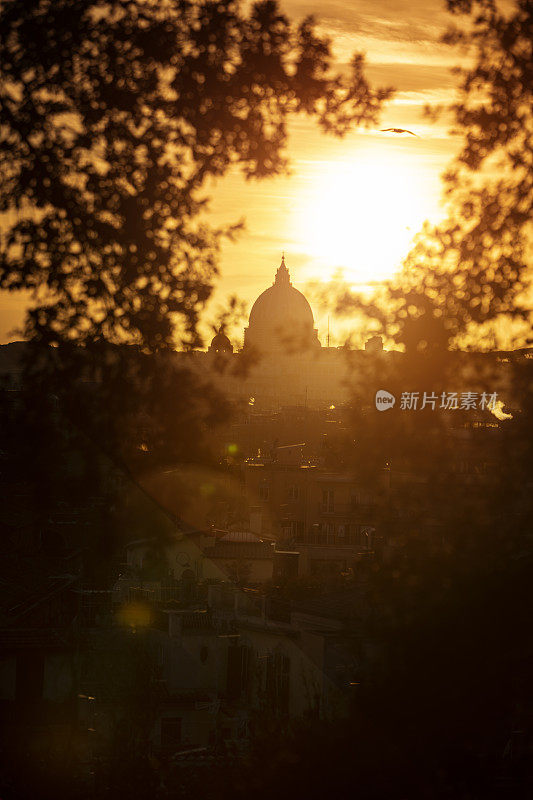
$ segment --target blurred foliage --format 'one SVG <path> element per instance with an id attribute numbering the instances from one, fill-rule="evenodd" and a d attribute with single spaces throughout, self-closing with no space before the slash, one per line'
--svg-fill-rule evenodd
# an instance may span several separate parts
<path id="1" fill-rule="evenodd" d="M 365 78 L 363 56 L 355 55 L 350 70 L 334 75 L 329 41 L 319 36 L 310 17 L 295 27 L 273 1 L 256 4 L 142 0 L 83 0 L 11 0 L 1 6 L 0 23 L 3 32 L 0 91 L 0 177 L 2 224 L 0 239 L 0 288 L 10 291 L 29 290 L 34 300 L 24 334 L 39 347 L 27 354 L 32 373 L 28 385 L 28 430 L 40 427 L 39 407 L 53 397 L 61 417 L 127 472 L 147 472 L 156 465 L 211 459 L 213 426 L 228 414 L 228 405 L 208 384 L 171 359 L 175 345 L 200 346 L 197 322 L 217 275 L 221 238 L 235 234 L 239 224 L 220 230 L 209 225 L 207 195 L 213 180 L 238 167 L 249 178 L 263 178 L 286 170 L 287 120 L 293 114 L 311 115 L 326 132 L 340 136 L 357 124 L 373 125 L 391 90 L 371 88 Z M 240 310 L 234 298 L 218 321 L 223 325 Z M 56 448 L 43 446 L 42 456 L 52 466 Z"/>
<path id="2" fill-rule="evenodd" d="M 364 314 L 377 329 L 407 352 L 398 358 L 389 353 L 360 364 L 353 376 L 353 446 L 347 456 L 359 480 L 375 485 L 389 477 L 389 504 L 379 512 L 377 556 L 354 576 L 364 590 L 370 613 L 356 632 L 362 641 L 374 646 L 378 655 L 356 685 L 350 717 L 344 722 L 308 724 L 256 743 L 246 777 L 240 776 L 241 796 L 267 797 L 280 785 L 288 796 L 357 795 L 364 798 L 530 798 L 533 781 L 531 669 L 533 658 L 527 611 L 532 557 L 532 464 L 533 362 L 526 351 L 510 355 L 452 352 L 462 346 L 496 350 L 502 330 L 499 324 L 529 319 L 529 280 L 527 261 L 530 250 L 532 183 L 532 3 L 515 2 L 502 12 L 494 2 L 449 2 L 456 14 L 471 14 L 461 31 L 448 34 L 447 41 L 465 46 L 474 56 L 474 65 L 462 72 L 459 101 L 454 107 L 456 129 L 464 144 L 444 181 L 451 216 L 440 227 L 424 231 L 400 274 L 369 300 L 348 292 L 336 301 L 340 311 Z M 514 416 L 500 423 L 488 412 L 432 410 L 401 411 L 398 407 L 401 392 L 497 391 Z M 382 414 L 374 408 L 374 392 L 385 387 L 396 396 L 397 407 Z M 268 752 L 268 769 L 260 769 Z"/>
<path id="3" fill-rule="evenodd" d="M 444 222 L 436 226 L 425 225 L 398 275 L 381 287 L 370 300 L 348 291 L 336 299 L 339 311 L 364 313 L 391 340 L 409 351 L 420 352 L 470 346 L 494 349 L 511 341 L 524 343 L 530 331 L 533 179 L 533 6 L 528 0 L 518 0 L 502 11 L 495 2 L 449 2 L 455 14 L 472 13 L 460 29 L 450 29 L 443 40 L 460 48 L 464 61 L 474 65 L 455 70 L 459 80 L 457 101 L 449 109 L 454 117 L 453 135 L 463 137 L 459 153 L 444 177 L 444 191 L 448 214 Z"/>
<path id="4" fill-rule="evenodd" d="M 372 90 L 363 74 L 363 57 L 355 54 L 348 73 L 332 74 L 329 42 L 319 36 L 311 17 L 294 27 L 273 1 L 256 4 L 141 0 L 83 0 L 12 0 L 3 5 L 0 21 L 3 32 L 1 79 L 1 211 L 13 213 L 0 247 L 0 287 L 11 291 L 30 289 L 37 302 L 27 321 L 26 335 L 49 344 L 63 341 L 133 343 L 151 351 L 176 344 L 176 324 L 181 322 L 182 342 L 198 345 L 196 322 L 217 274 L 217 259 L 222 235 L 233 236 L 238 225 L 221 230 L 210 227 L 204 216 L 207 183 L 237 165 L 249 179 L 274 175 L 286 169 L 287 117 L 292 114 L 312 115 L 323 130 L 340 136 L 357 124 L 373 124 L 390 89 Z"/>
<path id="5" fill-rule="evenodd" d="M 527 165 L 531 153 L 530 54 L 530 3 L 517 3 L 515 16 L 502 18 L 491 3 L 462 2 L 450 4 L 459 12 L 477 9 L 466 43 L 477 49 L 477 65 L 466 75 L 455 119 L 466 135 L 449 196 L 458 216 L 418 245 L 399 284 L 385 288 L 381 303 L 364 307 L 408 353 L 398 369 L 375 357 L 363 395 L 354 399 L 354 448 L 345 459 L 371 482 L 392 466 L 422 480 L 399 488 L 379 525 L 394 548 L 388 559 L 377 556 L 356 577 L 370 609 L 356 635 L 380 653 L 354 688 L 352 712 L 346 721 L 302 723 L 259 730 L 247 759 L 203 772 L 192 786 L 178 772 L 159 796 L 245 797 L 266 798 L 280 792 L 293 797 L 434 798 L 462 800 L 531 797 L 531 754 L 513 745 L 515 734 L 531 735 L 531 646 L 529 610 L 531 571 L 533 361 L 524 357 L 509 363 L 505 375 L 514 417 L 499 428 L 489 427 L 493 419 L 486 413 L 478 430 L 459 411 L 450 425 L 446 412 L 369 412 L 369 387 L 399 391 L 497 388 L 489 382 L 503 373 L 496 358 L 480 370 L 441 354 L 470 330 L 503 316 L 527 313 L 518 301 L 525 284 L 526 220 L 523 205 L 531 194 Z M 116 402 L 113 426 L 105 421 L 106 393 L 87 381 L 84 395 L 61 385 L 36 397 L 64 410 L 98 421 L 93 402 L 104 420 L 89 428 L 93 442 L 118 442 L 152 466 L 158 454 L 186 456 L 186 445 L 205 458 L 198 442 L 208 422 L 187 412 L 188 393 L 164 360 L 148 367 L 145 354 L 131 351 L 131 382 L 117 348 L 104 348 L 85 375 L 99 380 Z M 287 48 L 295 35 L 309 42 L 309 28 L 292 33 L 270 3 L 231 23 L 241 51 L 237 64 L 253 65 L 265 79 L 246 95 L 255 112 L 236 123 L 226 88 L 218 95 L 217 113 L 230 114 L 234 124 L 228 139 L 214 127 L 190 147 L 205 160 L 207 176 L 237 160 L 252 175 L 282 168 L 276 143 L 284 143 L 284 110 L 317 111 L 315 94 L 300 96 L 291 82 L 296 79 L 286 61 L 272 61 L 271 38 Z M 97 662 L 131 710 L 114 739 L 115 749 L 96 796 L 155 796 L 156 775 L 144 756 L 152 710 L 150 661 L 135 642 L 117 655 L 124 668 L 100 658 Z M 98 57 L 88 74 L 95 83 L 94 131 L 103 125 L 102 140 L 113 154 L 114 128 L 125 137 L 120 119 L 98 106 L 108 72 L 100 66 L 125 58 L 107 90 L 122 97 L 137 80 L 155 81 L 156 72 L 125 55 L 121 31 L 126 19 L 140 37 L 173 5 L 114 4 L 111 17 L 78 17 L 85 27 L 115 25 L 102 50 L 84 35 Z M 128 258 L 119 267 L 127 287 L 116 294 L 118 303 L 125 301 L 133 333 L 153 350 L 170 340 L 171 328 L 161 324 L 157 302 L 147 304 L 148 322 L 127 304 L 142 269 Z M 187 30 L 205 37 L 183 52 L 194 61 L 202 54 L 202 76 L 217 54 L 218 16 L 236 13 L 236 6 L 178 5 L 199 20 Z M 54 312 L 34 329 L 46 343 L 81 330 L 83 336 L 122 337 L 121 323 L 98 321 L 89 302 L 77 308 L 90 322 L 83 331 L 58 309 L 59 330 L 47 339 Z M 491 469 L 469 481 L 456 467 L 466 444 L 479 437 L 470 456 L 480 462 L 486 445 Z M 289 600 L 314 594 L 320 587 L 311 579 L 269 588 L 269 594 Z M 177 129 L 185 141 L 202 101 L 198 92 L 187 99 L 168 100 L 185 104 Z M 58 15 L 57 30 L 74 23 L 61 3 L 27 5 L 32 20 L 43 11 Z M 478 171 L 497 155 L 509 169 L 501 179 L 476 184 Z M 261 115 L 273 106 L 279 123 L 269 140 Z M 198 265 L 207 241 L 196 239 L 191 263 Z M 196 305 L 173 306 L 194 324 Z M 27 258 L 28 281 L 37 280 L 37 262 Z M 149 238 L 139 208 L 130 219 Z M 36 223 L 24 222 L 17 237 L 38 231 Z M 265 139 L 258 153 L 247 150 L 263 131 Z M 153 124 L 164 128 L 168 121 L 154 109 Z M 126 191 L 118 194 L 116 214 L 123 214 Z M 148 281 L 146 297 L 160 298 L 158 288 Z M 22 32 L 37 49 L 37 34 L 23 27 Z M 49 429 L 46 447 L 56 448 L 55 430 Z M 8 41 L 22 60 L 15 30 Z M 329 128 L 327 101 L 318 118 Z M 486 114 L 501 114 L 495 127 L 486 123 Z M 51 291 L 63 291 L 68 282 L 62 278 Z M 64 68 L 51 59 L 52 76 Z M 466 196 L 463 181 L 470 177 L 474 181 Z M 86 92 L 82 68 L 78 92 Z M 507 79 L 509 91 L 497 88 L 501 79 Z M 317 75 L 323 99 L 325 76 Z M 192 207 L 183 218 L 198 220 Z M 521 150 L 522 163 L 508 163 Z M 57 48 L 59 36 L 42 48 Z M 344 118 L 335 107 L 336 128 Z M 242 148 L 237 133 L 245 122 Z M 155 171 L 156 157 L 142 179 Z M 505 69 L 508 53 L 516 67 Z M 161 59 L 169 42 L 161 38 Z M 170 142 L 178 135 L 169 124 Z M 143 188 L 134 198 L 149 198 Z M 351 587 L 350 576 L 338 588 Z M 43 459 L 45 442 L 37 441 Z M 6 10 L 23 8 L 14 2 Z"/>

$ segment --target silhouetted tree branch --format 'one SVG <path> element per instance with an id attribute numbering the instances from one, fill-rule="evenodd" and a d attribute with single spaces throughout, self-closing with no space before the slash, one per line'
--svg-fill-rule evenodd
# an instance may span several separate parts
<path id="1" fill-rule="evenodd" d="M 443 180 L 448 216 L 442 224 L 424 228 L 398 275 L 377 292 L 371 302 L 347 292 L 338 302 L 339 308 L 362 311 L 375 320 L 395 342 L 414 352 L 478 345 L 493 349 L 507 339 L 525 343 L 531 319 L 531 249 L 533 190 L 533 55 L 533 7 L 527 0 L 519 0 L 505 14 L 495 2 L 449 2 L 450 8 L 458 14 L 471 13 L 468 27 L 450 30 L 444 38 L 449 44 L 460 45 L 473 60 L 473 66 L 459 70 L 458 100 L 450 107 L 454 117 L 453 133 L 462 137 L 462 147 Z"/>
<path id="2" fill-rule="evenodd" d="M 295 27 L 273 2 L 259 2 L 246 11 L 242 3 L 138 0 L 83 0 L 13 0 L 4 4 L 0 20 L 3 32 L 1 78 L 1 211 L 11 212 L 11 224 L 0 245 L 0 287 L 13 291 L 29 288 L 37 301 L 27 321 L 26 335 L 52 345 L 61 341 L 135 343 L 151 351 L 176 345 L 176 324 L 187 344 L 197 344 L 196 322 L 217 274 L 217 256 L 222 236 L 232 236 L 237 228 L 216 229 L 206 221 L 206 182 L 237 166 L 251 179 L 274 175 L 286 169 L 287 120 L 292 113 L 313 116 L 324 130 L 340 136 L 356 124 L 373 124 L 390 89 L 372 90 L 363 74 L 363 56 L 355 56 L 348 76 L 332 74 L 329 42 L 318 35 L 310 17 Z"/>

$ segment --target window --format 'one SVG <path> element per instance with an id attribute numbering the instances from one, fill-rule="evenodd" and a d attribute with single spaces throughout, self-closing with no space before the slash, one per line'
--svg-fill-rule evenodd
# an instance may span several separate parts
<path id="1" fill-rule="evenodd" d="M 303 533 L 303 521 L 291 520 L 284 523 L 283 528 L 285 535 L 292 538 L 296 538 L 301 541 Z"/>
<path id="2" fill-rule="evenodd" d="M 372 544 L 373 538 L 374 528 L 367 526 L 361 526 L 359 534 L 359 543 L 362 548 L 367 550 L 372 548 Z"/>
<path id="3" fill-rule="evenodd" d="M 291 485 L 293 486 L 289 486 L 287 492 L 288 500 L 293 501 L 294 501 L 298 500 L 299 494 L 299 487 L 297 486 Z"/>
<path id="4" fill-rule="evenodd" d="M 227 696 L 230 701 L 235 701 L 239 699 L 242 694 L 246 692 L 248 684 L 249 656 L 249 648 L 243 645 L 230 645 L 227 652 L 227 665 L 226 688 Z"/>
<path id="5" fill-rule="evenodd" d="M 161 737 L 160 742 L 162 747 L 167 748 L 171 748 L 179 746 L 181 742 L 182 730 L 182 719 L 178 717 L 167 717 L 161 719 Z"/>
<path id="6" fill-rule="evenodd" d="M 41 701 L 43 696 L 44 672 L 44 655 L 31 652 L 18 655 L 16 666 L 16 697 L 18 702 L 29 705 Z"/>
<path id="7" fill-rule="evenodd" d="M 274 714 L 282 716 L 287 715 L 289 711 L 290 691 L 290 660 L 287 656 L 280 652 L 276 652 L 267 659 L 266 668 L 266 685 L 265 685 L 267 701 Z"/>
<path id="8" fill-rule="evenodd" d="M 355 524 L 351 524 L 346 526 L 346 532 L 345 543 L 351 545 L 358 545 L 360 540 L 359 536 L 360 526 Z"/>
<path id="9" fill-rule="evenodd" d="M 330 513 L 334 511 L 334 490 L 328 489 L 330 490 L 323 490 L 322 495 L 322 511 L 326 513 Z"/>
<path id="10" fill-rule="evenodd" d="M 310 528 L 308 538 L 308 542 L 311 544 L 318 544 L 320 540 L 320 535 L 321 529 L 319 523 L 313 523 Z"/>
<path id="11" fill-rule="evenodd" d="M 264 484 L 259 487 L 259 495 L 260 499 L 264 501 L 268 501 L 269 499 L 269 486 L 268 484 Z"/>

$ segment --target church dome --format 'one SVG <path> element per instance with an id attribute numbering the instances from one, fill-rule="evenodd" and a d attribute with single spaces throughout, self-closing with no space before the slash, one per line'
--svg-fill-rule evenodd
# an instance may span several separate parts
<path id="1" fill-rule="evenodd" d="M 224 333 L 222 328 L 220 328 L 213 338 L 211 342 L 209 349 L 208 347 L 209 352 L 222 353 L 233 353 L 233 347 L 228 337 Z"/>
<path id="2" fill-rule="evenodd" d="M 249 318 L 249 325 L 245 332 L 245 346 L 251 345 L 261 350 L 283 349 L 296 350 L 319 345 L 311 306 L 303 294 L 292 286 L 289 273 L 283 257 L 275 277 L 274 283 L 259 296 L 252 307 Z"/>

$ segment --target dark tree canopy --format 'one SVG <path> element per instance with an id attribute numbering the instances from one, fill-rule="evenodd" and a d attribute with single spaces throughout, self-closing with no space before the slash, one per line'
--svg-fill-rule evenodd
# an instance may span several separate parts
<path id="1" fill-rule="evenodd" d="M 294 27 L 274 2 L 260 2 L 245 10 L 244 3 L 179 0 L 14 0 L 4 3 L 0 18 L 3 33 L 0 104 L 1 212 L 10 212 L 11 223 L 0 244 L 0 287 L 9 290 L 30 289 L 38 301 L 27 322 L 27 335 L 46 343 L 107 341 L 135 343 L 152 350 L 175 345 L 176 322 L 186 342 L 195 343 L 198 314 L 209 295 L 217 270 L 217 254 L 223 234 L 231 235 L 235 229 L 216 230 L 204 219 L 206 179 L 222 176 L 235 164 L 251 179 L 280 173 L 286 166 L 287 121 L 291 114 L 310 114 L 326 132 L 341 135 L 356 124 L 373 124 L 390 89 L 372 90 L 363 75 L 363 56 L 355 55 L 348 75 L 332 75 L 329 42 L 318 36 L 311 18 Z"/>

